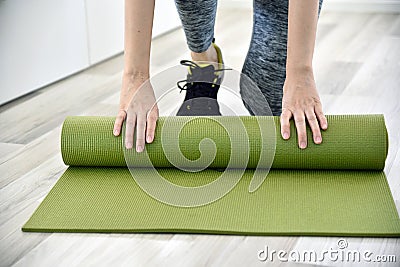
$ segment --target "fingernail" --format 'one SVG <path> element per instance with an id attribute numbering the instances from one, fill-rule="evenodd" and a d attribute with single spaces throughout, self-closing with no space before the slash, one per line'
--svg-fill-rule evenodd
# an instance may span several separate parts
<path id="1" fill-rule="evenodd" d="M 127 142 L 126 144 L 126 148 L 129 149 L 131 149 L 133 145 L 131 142 Z"/>
<path id="2" fill-rule="evenodd" d="M 143 151 L 143 147 L 140 145 L 138 145 L 136 149 L 138 153 L 139 152 L 142 152 Z"/>
<path id="3" fill-rule="evenodd" d="M 322 124 L 322 129 L 327 129 L 327 124 L 323 123 L 325 124 Z"/>
<path id="4" fill-rule="evenodd" d="M 289 137 L 289 134 L 286 132 L 283 133 L 283 138 L 286 139 L 290 138 Z"/>
<path id="5" fill-rule="evenodd" d="M 321 137 L 317 136 L 315 139 L 315 142 L 318 144 L 320 144 L 322 141 Z"/>
<path id="6" fill-rule="evenodd" d="M 150 143 L 154 140 L 153 139 L 152 136 L 148 135 L 146 139 L 147 142 Z"/>
<path id="7" fill-rule="evenodd" d="M 114 131 L 114 135 L 116 136 L 120 133 L 119 132 L 116 128 Z"/>
<path id="8" fill-rule="evenodd" d="M 303 149 L 307 148 L 306 147 L 306 143 L 305 142 L 301 142 L 300 144 L 300 148 Z"/>

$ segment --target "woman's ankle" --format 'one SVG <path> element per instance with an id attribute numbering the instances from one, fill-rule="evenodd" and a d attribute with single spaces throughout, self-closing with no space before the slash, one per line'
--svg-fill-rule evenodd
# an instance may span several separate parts
<path id="1" fill-rule="evenodd" d="M 198 53 L 191 51 L 191 56 L 193 61 L 202 61 L 213 62 L 218 63 L 218 55 L 214 45 L 211 44 L 209 48 L 205 51 L 204 52 Z"/>

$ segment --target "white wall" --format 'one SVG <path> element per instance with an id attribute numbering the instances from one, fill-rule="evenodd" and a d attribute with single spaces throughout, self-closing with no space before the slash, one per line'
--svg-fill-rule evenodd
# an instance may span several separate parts
<path id="1" fill-rule="evenodd" d="M 37 0 L 33 1 L 25 0 L 10 0 L 0 1 L 0 105 L 11 100 L 79 71 L 123 51 L 124 0 Z M 173 0 L 156 1 L 155 18 L 153 32 L 153 37 L 177 27 L 180 23 Z"/>
<path id="2" fill-rule="evenodd" d="M 88 37 L 89 61 L 90 64 L 94 64 L 109 57 L 114 55 L 118 52 L 123 50 L 124 16 L 124 0 L 85 0 Z"/>
<path id="3" fill-rule="evenodd" d="M 10 1 L 0 1 L 0 104 L 73 73 L 89 66 L 88 60 L 86 31 L 84 5 L 81 0 L 39 0 L 33 1 L 14 0 Z"/>

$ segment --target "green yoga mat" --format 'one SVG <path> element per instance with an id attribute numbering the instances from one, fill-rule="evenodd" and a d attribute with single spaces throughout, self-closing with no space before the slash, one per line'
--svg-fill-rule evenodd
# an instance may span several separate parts
<path id="1" fill-rule="evenodd" d="M 161 141 L 162 131 L 168 119 L 173 128 L 189 118 L 181 117 L 159 118 L 154 144 L 146 145 L 147 155 L 159 174 L 173 184 L 188 187 L 200 187 L 216 181 L 224 172 L 233 177 L 239 173 L 241 178 L 233 189 L 221 198 L 209 204 L 196 207 L 178 207 L 161 202 L 144 192 L 132 175 L 138 175 L 151 181 L 148 168 L 140 168 L 144 156 L 133 151 L 124 151 L 131 164 L 138 165 L 131 168 L 132 174 L 126 166 L 122 137 L 114 137 L 112 133 L 114 117 L 69 117 L 64 122 L 61 138 L 61 148 L 64 161 L 69 167 L 21 230 L 35 232 L 109 232 L 113 233 L 156 232 L 258 235 L 374 236 L 400 236 L 400 221 L 383 169 L 388 151 L 388 140 L 383 115 L 335 115 L 328 117 L 329 129 L 323 133 L 323 145 L 312 144 L 311 134 L 308 128 L 308 147 L 305 151 L 298 148 L 294 124 L 291 125 L 291 139 L 286 141 L 281 138 L 279 132 L 279 119 L 275 117 L 199 117 L 191 118 L 176 137 L 183 155 L 188 159 L 195 160 L 201 156 L 199 144 L 202 139 L 209 138 L 214 141 L 217 152 L 209 168 L 197 172 L 185 171 L 174 168 L 165 152 Z M 230 136 L 218 122 L 230 125 L 234 131 L 239 118 L 248 134 L 248 157 L 243 157 L 243 162 L 236 162 L 234 166 L 247 168 L 241 173 L 239 168 L 225 169 L 230 159 L 233 146 L 241 148 L 242 142 L 231 143 Z M 259 163 L 263 150 L 269 155 L 275 152 L 271 169 L 259 188 L 250 194 L 249 189 L 257 166 L 261 168 L 268 168 L 271 163 L 267 160 Z M 275 122 L 276 135 L 261 136 L 257 122 Z M 175 159 L 180 167 L 191 167 L 190 163 L 179 158 Z M 275 144 L 275 148 L 262 145 L 263 138 L 270 139 L 266 144 Z"/>

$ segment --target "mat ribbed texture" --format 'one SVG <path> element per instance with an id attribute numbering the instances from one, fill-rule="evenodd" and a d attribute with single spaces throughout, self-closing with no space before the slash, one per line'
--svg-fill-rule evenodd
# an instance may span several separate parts
<path id="1" fill-rule="evenodd" d="M 276 147 L 273 167 L 264 182 L 256 192 L 248 193 L 249 184 L 260 154 L 261 140 L 257 120 L 271 120 L 271 117 L 240 117 L 249 137 L 250 153 L 246 171 L 236 187 L 221 199 L 205 206 L 193 208 L 174 207 L 157 201 L 145 193 L 137 184 L 126 167 L 122 138 L 112 136 L 114 117 L 70 117 L 64 122 L 61 139 L 62 155 L 65 163 L 70 166 L 62 176 L 23 228 L 24 231 L 50 232 L 153 232 L 208 233 L 255 235 L 309 235 L 350 236 L 400 236 L 400 220 L 383 171 L 388 147 L 387 134 L 383 116 L 379 115 L 328 116 L 329 129 L 323 133 L 323 145 L 313 145 L 309 131 L 309 148 L 302 150 L 298 149 L 294 124 L 291 129 L 292 138 L 285 142 L 280 136 L 279 118 L 272 118 L 276 125 Z M 218 178 L 229 160 L 231 144 L 227 133 L 213 118 L 197 117 L 185 126 L 178 137 L 183 154 L 192 160 L 200 157 L 199 142 L 205 137 L 213 139 L 218 150 L 210 169 L 195 173 L 189 173 L 173 168 L 163 152 L 160 137 L 165 118 L 159 118 L 155 142 L 145 147 L 151 160 L 163 177 L 173 183 L 184 186 L 197 186 L 206 184 Z M 238 120 L 228 117 L 217 117 L 224 123 L 234 123 Z M 168 118 L 176 121 L 177 125 L 186 118 Z"/>
<path id="2" fill-rule="evenodd" d="M 280 137 L 280 126 L 278 117 L 240 117 L 246 129 L 250 144 L 250 155 L 248 168 L 256 168 L 258 161 L 261 147 L 260 132 L 256 120 L 265 120 L 267 125 L 272 125 L 274 119 L 276 130 L 276 147 L 273 168 L 294 169 L 348 169 L 371 170 L 383 170 L 388 148 L 386 127 L 382 115 L 338 115 L 336 116 L 328 116 L 329 124 L 333 126 L 323 133 L 324 143 L 320 145 L 315 145 L 312 140 L 312 134 L 308 128 L 308 147 L 305 151 L 298 149 L 296 130 L 292 121 L 291 134 L 292 138 L 286 141 Z M 62 131 L 61 142 L 62 155 L 66 165 L 75 166 L 126 166 L 121 138 L 115 138 L 112 133 L 114 118 L 110 117 L 68 117 L 64 123 Z M 182 130 L 179 137 L 181 151 L 188 159 L 197 159 L 200 155 L 198 147 L 200 140 L 206 137 L 213 139 L 217 146 L 217 155 L 210 167 L 222 168 L 227 166 L 230 155 L 231 146 L 228 134 L 221 125 L 228 123 L 235 123 L 239 129 L 238 117 L 216 117 L 212 119 L 205 117 L 198 117 L 189 122 Z M 152 145 L 145 147 L 155 167 L 172 167 L 164 154 L 161 143 L 161 138 L 156 138 Z M 160 137 L 165 119 L 160 117 L 155 135 Z M 167 118 L 179 125 L 180 121 L 187 120 L 187 117 Z M 220 120 L 220 125 L 214 120 Z"/>

